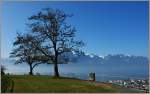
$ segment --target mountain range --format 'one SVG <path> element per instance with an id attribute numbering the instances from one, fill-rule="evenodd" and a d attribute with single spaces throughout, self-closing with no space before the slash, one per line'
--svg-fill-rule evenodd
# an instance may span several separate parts
<path id="1" fill-rule="evenodd" d="M 126 55 L 122 54 L 110 55 L 104 56 L 100 56 L 92 54 L 85 54 L 78 56 L 77 54 L 73 53 L 71 55 L 70 53 L 71 61 L 79 63 L 89 63 L 96 64 L 94 63 L 99 64 L 129 64 L 127 63 L 134 64 L 136 63 L 141 64 L 148 64 L 148 58 L 143 56 Z"/>
<path id="2" fill-rule="evenodd" d="M 118 54 L 114 55 L 100 56 L 92 54 L 83 54 L 79 56 L 75 53 L 69 53 L 69 61 L 72 63 L 79 63 L 94 64 L 126 64 L 124 63 L 129 64 L 127 63 L 133 64 L 137 63 L 144 64 L 148 64 L 148 58 L 143 56 L 135 56 L 133 55 L 129 56 L 131 55 Z M 4 58 L 6 59 L 1 59 L 2 64 L 4 62 L 14 61 L 12 62 L 16 61 L 14 59 Z"/>
<path id="3" fill-rule="evenodd" d="M 102 78 L 106 79 L 107 77 L 100 77 L 103 75 L 107 75 L 108 79 L 112 79 L 112 75 L 113 76 L 119 75 L 119 77 L 122 76 L 122 78 L 144 78 L 148 76 L 149 74 L 149 65 L 148 58 L 143 56 L 137 56 L 120 54 L 103 56 L 100 56 L 92 54 L 83 54 L 79 56 L 75 53 L 69 53 L 70 60 L 69 64 L 60 64 L 59 67 L 60 72 L 65 73 L 77 73 L 75 74 L 81 73 L 87 75 L 91 72 L 95 72 L 98 79 L 101 78 Z M 8 73 L 18 73 L 22 74 L 24 73 L 28 73 L 29 69 L 28 71 L 29 66 L 28 65 L 24 63 L 22 64 L 14 65 L 15 60 L 13 59 L 1 59 L 1 64 L 5 66 L 7 70 L 5 71 Z M 34 73 L 38 72 L 42 74 L 46 73 L 53 72 L 53 67 L 52 65 L 42 64 L 44 65 L 39 65 L 39 66 L 35 68 Z M 116 78 L 119 79 L 121 78 Z"/>

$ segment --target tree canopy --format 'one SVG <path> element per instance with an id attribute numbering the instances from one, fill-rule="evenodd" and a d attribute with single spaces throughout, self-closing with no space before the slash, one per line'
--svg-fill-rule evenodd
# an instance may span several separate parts
<path id="1" fill-rule="evenodd" d="M 56 9 L 47 8 L 40 11 L 40 12 L 28 18 L 29 21 L 28 26 L 30 31 L 31 32 L 22 36 L 18 34 L 17 36 L 17 40 L 14 43 L 14 45 L 19 45 L 18 48 L 14 49 L 14 51 L 10 54 L 15 57 L 19 57 L 18 62 L 23 62 L 27 61 L 29 64 L 35 62 L 47 62 L 51 64 L 54 64 L 54 75 L 57 77 L 59 77 L 58 66 L 58 64 L 63 63 L 64 63 L 68 60 L 66 57 L 66 53 L 74 51 L 74 52 L 78 53 L 82 52 L 80 48 L 84 46 L 84 44 L 82 41 L 76 40 L 75 39 L 75 34 L 76 30 L 75 27 L 72 26 L 67 23 L 66 20 L 69 17 L 71 17 L 71 15 L 65 14 L 66 13 L 62 10 Z M 34 64 L 37 65 L 38 63 Z"/>

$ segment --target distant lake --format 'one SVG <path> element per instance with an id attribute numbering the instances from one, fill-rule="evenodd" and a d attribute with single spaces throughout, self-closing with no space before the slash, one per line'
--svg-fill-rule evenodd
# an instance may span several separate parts
<path id="1" fill-rule="evenodd" d="M 62 64 L 58 66 L 59 68 L 60 75 L 66 76 L 79 78 L 84 79 L 88 79 L 88 77 L 89 73 L 94 72 L 96 73 L 96 80 L 100 81 L 113 80 L 134 79 L 143 79 L 148 78 L 149 73 L 148 64 L 136 65 L 131 64 L 125 65 L 117 65 L 111 66 L 103 64 L 95 64 L 89 63 L 91 64 L 81 63 L 72 63 L 70 64 Z M 22 64 L 14 65 L 14 62 L 6 61 L 2 63 L 6 68 L 6 73 L 17 74 L 27 74 L 29 70 L 29 66 L 25 65 L 27 64 Z M 42 75 L 53 75 L 53 65 L 43 64 L 38 66 L 34 69 L 34 73 L 40 73 Z"/>

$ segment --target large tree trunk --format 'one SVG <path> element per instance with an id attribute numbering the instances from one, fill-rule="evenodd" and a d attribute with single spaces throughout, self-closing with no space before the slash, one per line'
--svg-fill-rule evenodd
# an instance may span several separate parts
<path id="1" fill-rule="evenodd" d="M 59 77 L 58 66 L 58 64 L 56 62 L 54 65 L 54 75 L 55 77 Z"/>
<path id="2" fill-rule="evenodd" d="M 56 43 L 54 43 L 54 46 L 55 56 L 54 69 L 54 75 L 55 77 L 59 77 L 58 64 L 58 54 L 56 48 Z"/>
<path id="3" fill-rule="evenodd" d="M 54 75 L 55 77 L 59 77 L 58 65 L 57 56 L 55 56 L 54 69 Z"/>
<path id="4" fill-rule="evenodd" d="M 28 65 L 30 66 L 30 70 L 29 75 L 33 75 L 33 71 L 32 64 Z"/>

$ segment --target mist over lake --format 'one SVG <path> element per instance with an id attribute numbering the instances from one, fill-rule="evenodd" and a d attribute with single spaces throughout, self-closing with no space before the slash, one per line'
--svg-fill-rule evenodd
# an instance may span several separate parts
<path id="1" fill-rule="evenodd" d="M 149 72 L 148 63 L 149 62 L 145 60 L 145 58 L 139 62 L 136 61 L 137 60 L 139 61 L 139 57 L 134 60 L 135 62 L 134 63 L 132 59 L 132 62 L 125 62 L 124 63 L 122 59 L 116 59 L 114 60 L 114 55 L 112 58 L 111 56 L 111 61 L 113 61 L 115 62 L 111 62 L 107 62 L 103 63 L 99 61 L 102 58 L 95 58 L 96 56 L 91 58 L 90 56 L 84 56 L 84 58 L 82 57 L 76 62 L 75 63 L 63 64 L 59 64 L 59 69 L 61 77 L 62 76 L 66 76 L 79 78 L 84 79 L 88 79 L 88 77 L 89 73 L 94 72 L 96 73 L 96 80 L 100 81 L 111 80 L 133 79 L 143 79 L 148 78 Z M 3 60 L 2 64 L 7 68 L 6 73 L 15 74 L 28 74 L 29 66 L 25 64 L 22 64 L 14 65 L 15 60 L 11 60 L 7 59 L 8 60 Z M 34 69 L 34 74 L 39 73 L 42 75 L 53 75 L 53 65 L 51 64 L 41 64 Z M 121 61 L 122 61 L 122 62 L 118 63 L 115 63 L 120 61 Z M 109 58 L 104 58 L 107 59 Z M 116 60 L 117 60 L 116 62 L 115 61 Z"/>

